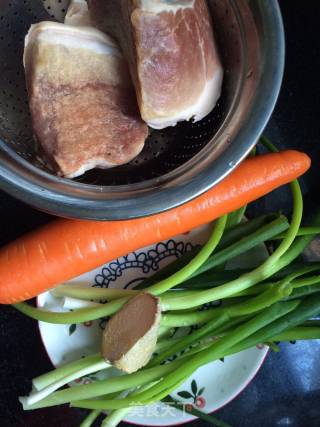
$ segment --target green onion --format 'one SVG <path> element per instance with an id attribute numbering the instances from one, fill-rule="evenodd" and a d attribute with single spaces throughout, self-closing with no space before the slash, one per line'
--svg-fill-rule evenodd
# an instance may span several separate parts
<path id="1" fill-rule="evenodd" d="M 167 364 L 147 369 L 142 370 L 132 374 L 129 374 L 98 381 L 93 383 L 57 391 L 52 394 L 41 401 L 29 407 L 28 409 L 34 409 L 53 406 L 67 403 L 76 400 L 92 398 L 104 395 L 108 393 L 113 393 L 118 392 L 149 383 L 158 379 L 175 370 L 184 362 L 177 360 Z"/>
<path id="2" fill-rule="evenodd" d="M 244 205 L 244 206 L 230 213 L 228 216 L 226 227 L 226 230 L 230 229 L 237 225 L 242 221 L 246 211 L 247 207 L 247 205 Z"/>
<path id="3" fill-rule="evenodd" d="M 290 256 L 297 252 L 288 250 L 294 241 L 301 222 L 303 208 L 302 195 L 298 182 L 295 180 L 290 184 L 292 189 L 294 208 L 292 216 L 292 221 L 285 237 L 277 248 L 269 258 L 261 265 L 249 273 L 245 274 L 237 279 L 212 289 L 200 291 L 197 296 L 192 298 L 188 297 L 182 297 L 177 300 L 173 299 L 166 305 L 166 310 L 175 310 L 184 309 L 205 304 L 209 302 L 225 298 L 231 295 L 242 291 L 270 277 L 274 272 L 279 270 L 291 262 Z M 305 236 L 299 239 L 307 239 Z M 297 246 L 293 247 L 296 251 Z"/>
<path id="4" fill-rule="evenodd" d="M 201 249 L 201 245 L 196 245 L 198 246 L 193 247 L 190 251 L 186 252 L 180 257 L 175 260 L 166 266 L 162 268 L 153 275 L 151 277 L 147 278 L 140 283 L 136 286 L 135 286 L 134 290 L 143 290 L 152 285 L 159 282 L 159 281 L 167 278 L 175 273 L 185 266 L 190 263 L 194 257 L 198 254 Z"/>
<path id="5" fill-rule="evenodd" d="M 291 303 L 277 303 L 252 319 L 242 325 L 239 326 L 233 331 L 213 344 L 208 348 L 192 358 L 179 367 L 172 373 L 167 376 L 164 381 L 167 388 L 174 384 L 179 378 L 180 373 L 183 377 L 191 375 L 197 368 L 214 360 L 219 359 L 224 352 L 262 328 L 291 311 L 297 306 L 297 303 L 290 305 L 287 305 Z M 140 394 L 139 397 L 141 401 L 149 401 L 153 393 L 161 392 L 159 384 Z"/>
<path id="6" fill-rule="evenodd" d="M 87 366 L 86 367 L 71 373 L 43 388 L 39 391 L 37 391 L 26 397 L 20 397 L 19 399 L 24 409 L 27 409 L 38 402 L 50 395 L 55 391 L 73 381 L 77 379 L 96 372 L 109 368 L 111 366 L 107 362 L 100 357 L 98 361 Z"/>
<path id="7" fill-rule="evenodd" d="M 303 236 L 310 235 L 314 236 L 318 234 L 320 234 L 320 227 L 300 227 L 299 232 L 298 230 L 297 236 Z M 271 239 L 269 240 L 272 240 L 283 239 L 284 235 L 285 234 L 281 233 Z"/>
<path id="8" fill-rule="evenodd" d="M 290 341 L 303 340 L 320 339 L 320 327 L 312 327 L 308 326 L 304 327 L 302 326 L 298 326 L 300 327 L 293 328 L 289 330 L 287 330 L 279 334 L 272 337 L 271 338 L 272 341 Z"/>
<path id="9" fill-rule="evenodd" d="M 292 285 L 285 280 L 276 286 L 269 289 L 254 298 L 249 299 L 245 302 L 233 305 L 229 307 L 220 307 L 216 310 L 223 312 L 223 311 L 227 312 L 230 317 L 247 315 L 261 310 L 290 295 L 292 291 Z"/>
<path id="10" fill-rule="evenodd" d="M 239 241 L 212 255 L 202 267 L 198 268 L 196 272 L 192 275 L 195 277 L 222 264 L 223 264 L 236 257 L 243 253 L 244 253 L 268 240 L 270 237 L 278 234 L 278 230 L 285 230 L 289 228 L 289 225 L 286 218 L 284 216 L 280 216 L 280 217 L 265 225 L 253 233 L 244 237 Z"/>
<path id="11" fill-rule="evenodd" d="M 130 411 L 130 408 L 122 408 L 122 409 L 111 411 L 104 419 L 101 424 L 101 427 L 116 427 Z"/>
<path id="12" fill-rule="evenodd" d="M 65 377 L 75 372 L 77 372 L 90 366 L 97 363 L 101 362 L 103 359 L 100 354 L 94 354 L 69 363 L 61 366 L 53 370 L 34 379 L 33 378 L 32 384 L 35 390 L 40 391 L 45 388 L 56 382 L 61 380 Z"/>
<path id="13" fill-rule="evenodd" d="M 75 284 L 70 284 L 68 285 L 63 285 L 56 288 L 51 291 L 52 294 L 57 297 L 68 297 L 87 300 L 102 300 L 104 299 L 111 300 L 124 297 L 130 297 L 138 294 L 139 291 L 128 289 L 110 288 L 90 287 L 86 287 L 78 286 Z"/>
<path id="14" fill-rule="evenodd" d="M 163 314 L 161 321 L 161 325 L 168 327 L 186 327 L 191 326 L 197 324 L 201 324 L 209 321 L 212 317 L 216 318 L 216 311 L 217 307 L 212 309 L 208 310 L 189 313 L 179 314 Z"/>
<path id="15" fill-rule="evenodd" d="M 175 286 L 181 283 L 192 275 L 196 271 L 200 268 L 203 263 L 207 260 L 210 255 L 214 250 L 218 244 L 222 236 L 226 223 L 227 219 L 227 215 L 224 215 L 215 222 L 214 229 L 211 236 L 208 241 L 194 258 L 184 267 L 180 270 L 175 273 L 171 276 L 153 285 L 146 289 L 146 291 L 155 295 L 159 295 L 170 289 Z"/>
<path id="16" fill-rule="evenodd" d="M 265 214 L 241 223 L 225 231 L 217 248 L 219 250 L 224 249 L 229 246 L 235 243 L 240 241 L 242 238 L 254 233 L 266 225 L 269 224 L 280 216 L 276 214 Z M 229 218 L 231 214 L 227 217 Z"/>
<path id="17" fill-rule="evenodd" d="M 251 271 L 252 269 L 237 268 L 237 269 L 226 270 L 222 272 L 213 270 L 208 271 L 200 275 L 188 280 L 179 286 L 174 289 L 182 290 L 192 288 L 193 290 L 198 289 L 206 289 L 211 288 L 214 286 L 223 284 L 231 280 L 237 279 L 238 277 Z M 293 273 L 300 270 L 302 268 L 320 264 L 319 262 L 302 262 L 293 262 L 280 270 L 276 272 L 272 275 L 273 282 L 285 278 L 289 274 Z M 244 295 L 250 295 L 251 289 L 248 289 Z M 255 294 L 254 292 L 251 294 Z"/>
<path id="18" fill-rule="evenodd" d="M 314 316 L 319 314 L 320 310 L 320 294 L 315 294 L 315 295 L 305 298 L 300 304 L 297 300 L 289 302 L 298 302 L 298 306 L 292 311 L 282 318 L 275 321 L 254 334 L 243 342 L 233 348 L 235 352 L 241 351 L 242 349 L 254 346 L 258 342 L 265 342 L 270 341 L 272 337 L 276 336 L 285 331 L 293 328 Z M 279 303 L 283 305 L 288 303 Z"/>
<path id="19" fill-rule="evenodd" d="M 188 410 L 187 412 L 212 425 L 218 427 L 231 427 L 230 425 L 222 421 L 211 415 L 207 414 L 203 412 L 191 405 L 189 405 Z M 171 396 L 167 396 L 166 398 L 162 400 L 162 402 L 174 407 L 179 410 L 183 411 L 184 413 L 186 410 L 186 404 L 177 400 L 172 398 Z"/>
<path id="20" fill-rule="evenodd" d="M 294 289 L 294 290 L 291 295 L 286 298 L 286 300 L 296 299 L 300 299 L 309 295 L 315 294 L 320 292 L 320 279 L 318 279 L 318 283 L 310 286 L 305 286 L 301 288 Z"/>
<path id="21" fill-rule="evenodd" d="M 259 228 L 277 218 L 279 216 L 272 214 L 266 214 L 268 215 L 263 215 L 236 226 L 229 230 L 225 231 L 217 247 L 218 249 L 222 249 L 238 241 L 243 237 L 248 235 L 259 229 Z M 134 288 L 139 290 L 144 289 L 157 282 L 168 277 L 185 266 L 191 261 L 201 248 L 197 247 L 187 252 L 177 259 L 160 270 L 151 277 L 146 279 Z"/>
<path id="22" fill-rule="evenodd" d="M 177 344 L 181 341 L 182 337 L 181 336 L 179 337 L 173 337 L 169 339 L 161 340 L 158 342 L 156 348 L 154 357 L 155 357 L 160 354 L 162 355 L 163 353 L 173 346 Z M 210 333 L 208 338 L 200 339 L 197 343 L 197 344 L 212 343 L 213 339 L 212 338 L 212 333 Z"/>
<path id="23" fill-rule="evenodd" d="M 94 422 L 98 417 L 100 415 L 100 411 L 96 410 L 94 410 L 89 413 L 89 414 L 82 422 L 79 427 L 91 427 Z"/>
<path id="24" fill-rule="evenodd" d="M 284 278 L 284 282 L 268 289 L 263 293 L 255 297 L 243 302 L 229 306 L 222 306 L 209 310 L 186 314 L 171 314 L 163 315 L 161 324 L 165 326 L 176 327 L 183 327 L 190 326 L 194 324 L 202 323 L 207 321 L 213 317 L 215 318 L 224 313 L 230 317 L 247 315 L 263 309 L 284 298 L 289 296 L 292 290 L 291 285 Z M 169 300 L 168 304 L 170 304 Z"/>
<path id="25" fill-rule="evenodd" d="M 291 282 L 294 289 L 298 289 L 302 287 L 319 284 L 320 279 L 320 275 L 315 275 L 317 276 L 309 276 L 305 278 L 298 279 Z"/>
<path id="26" fill-rule="evenodd" d="M 171 347 L 165 351 L 162 352 L 158 355 L 153 358 L 149 364 L 149 366 L 155 366 L 161 363 L 171 356 L 185 349 L 189 346 L 195 343 L 205 336 L 207 335 L 228 321 L 228 315 L 223 313 L 221 315 L 214 319 L 210 321 L 199 329 L 193 332 L 193 333 L 182 338 L 174 345 L 173 342 Z"/>
<path id="27" fill-rule="evenodd" d="M 153 397 L 157 396 L 165 390 L 175 386 L 179 381 L 192 374 L 199 367 L 222 357 L 232 347 L 265 326 L 294 309 L 298 303 L 294 301 L 290 302 L 275 304 L 244 324 L 239 326 L 229 334 L 200 352 L 193 357 L 190 357 L 172 372 L 165 376 L 162 376 L 162 380 L 151 388 L 136 395 L 134 400 L 130 397 L 119 400 L 93 400 L 73 401 L 71 406 L 95 409 L 117 409 L 125 407 L 135 406 L 153 402 Z M 173 363 L 172 361 L 169 366 Z"/>
<path id="28" fill-rule="evenodd" d="M 130 411 L 130 408 L 124 408 L 112 411 L 111 411 L 103 421 L 101 425 L 101 427 L 116 427 Z M 153 385 L 152 383 L 146 385 L 131 392 L 130 391 L 130 395 L 134 395 L 138 393 L 142 390 L 144 390 L 152 386 Z M 122 396 L 121 395 L 117 398 L 121 398 Z"/>
<path id="29" fill-rule="evenodd" d="M 313 320 L 308 320 L 304 322 L 303 322 L 302 326 L 311 327 L 320 327 L 320 319 L 311 319 Z"/>
<path id="30" fill-rule="evenodd" d="M 37 320 L 49 323 L 60 324 L 75 324 L 82 323 L 87 321 L 94 320 L 113 314 L 117 311 L 128 301 L 129 297 L 112 301 L 106 304 L 102 304 L 97 307 L 91 308 L 85 308 L 70 312 L 54 312 L 36 308 L 26 303 L 18 303 L 13 305 L 17 310 L 30 317 Z"/>

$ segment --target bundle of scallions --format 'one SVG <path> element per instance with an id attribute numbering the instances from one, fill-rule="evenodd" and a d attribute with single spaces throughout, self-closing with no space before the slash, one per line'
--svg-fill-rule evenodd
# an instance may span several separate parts
<path id="1" fill-rule="evenodd" d="M 26 410 L 69 403 L 74 407 L 91 409 L 92 411 L 80 426 L 89 427 L 102 411 L 109 411 L 101 426 L 116 426 L 126 415 L 132 406 L 145 405 L 162 400 L 172 403 L 171 393 L 200 367 L 208 363 L 252 347 L 260 343 L 270 344 L 279 341 L 314 339 L 320 338 L 320 322 L 312 319 L 320 313 L 320 263 L 296 261 L 320 230 L 320 213 L 316 214 L 308 227 L 301 227 L 303 208 L 302 194 L 298 182 L 294 180 L 290 185 L 292 193 L 293 205 L 291 220 L 280 214 L 268 214 L 242 222 L 246 207 L 215 220 L 211 236 L 205 245 L 186 254 L 132 290 L 89 288 L 65 285 L 54 290 L 55 295 L 83 302 L 83 307 L 70 312 L 56 313 L 33 307 L 24 303 L 16 304 L 16 308 L 32 318 L 46 322 L 61 324 L 75 324 L 114 315 L 132 296 L 143 291 L 160 297 L 162 312 L 161 328 L 156 351 L 147 366 L 134 373 L 121 375 L 72 388 L 62 388 L 75 379 L 110 367 L 100 354 L 95 354 L 60 367 L 33 380 L 33 393 L 20 399 Z M 273 249 L 265 261 L 254 269 L 224 270 L 225 265 L 234 258 L 266 242 L 273 242 Z M 178 338 L 170 336 L 170 329 L 183 327 L 197 325 L 190 334 Z M 203 311 L 199 310 L 204 304 L 224 300 L 221 306 Z M 221 426 L 225 424 L 195 410 L 195 415 L 206 417 L 206 420 Z M 275 149 L 265 138 L 263 142 L 270 150 Z M 109 302 L 103 304 L 91 302 L 104 299 Z M 177 409 L 181 403 L 173 401 Z M 174 355 L 178 356 L 172 361 Z"/>

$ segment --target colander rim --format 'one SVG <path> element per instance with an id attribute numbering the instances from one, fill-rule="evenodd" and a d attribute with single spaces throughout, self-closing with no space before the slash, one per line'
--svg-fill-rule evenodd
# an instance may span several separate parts
<path id="1" fill-rule="evenodd" d="M 264 71 L 262 75 L 256 91 L 259 95 L 253 101 L 250 112 L 237 135 L 235 141 L 220 154 L 219 160 L 213 169 L 209 166 L 188 182 L 172 187 L 163 183 L 157 187 L 157 179 L 153 179 L 155 186 L 153 192 L 138 191 L 144 186 L 138 184 L 130 185 L 130 189 L 137 188 L 137 193 L 130 197 L 121 195 L 111 199 L 98 199 L 86 193 L 86 190 L 92 190 L 92 185 L 81 183 L 80 187 L 85 193 L 76 195 L 68 194 L 61 189 L 52 190 L 45 185 L 46 180 L 54 183 L 62 188 L 67 180 L 49 174 L 37 168 L 14 152 L 5 142 L 0 139 L 0 187 L 9 193 L 27 203 L 41 210 L 61 216 L 100 220 L 117 220 L 147 216 L 168 210 L 185 203 L 200 195 L 222 180 L 226 176 L 241 162 L 254 146 L 266 125 L 272 113 L 280 90 L 284 69 L 285 45 L 283 24 L 279 5 L 277 0 L 266 2 L 259 0 L 259 7 L 262 11 L 265 27 L 269 29 L 268 38 L 264 41 L 267 45 Z M 113 191 L 110 187 L 95 186 L 95 193 L 100 194 L 108 190 Z M 38 179 L 32 180 L 25 171 L 31 172 L 35 178 L 41 177 L 44 183 L 40 183 Z M 80 183 L 68 181 L 68 186 L 78 189 Z M 129 186 L 116 186 L 117 191 L 121 187 L 125 190 Z"/>

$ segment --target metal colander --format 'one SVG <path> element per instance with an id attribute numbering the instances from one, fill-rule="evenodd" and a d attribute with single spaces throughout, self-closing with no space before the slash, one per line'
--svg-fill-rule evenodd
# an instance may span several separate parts
<path id="1" fill-rule="evenodd" d="M 211 114 L 198 123 L 185 122 L 161 131 L 152 130 L 140 155 L 128 164 L 107 170 L 93 170 L 73 181 L 52 175 L 38 155 L 36 145 L 33 138 L 22 62 L 24 37 L 32 23 L 47 20 L 63 20 L 69 0 L 2 0 L 0 7 L 0 186 L 15 196 L 40 209 L 63 216 L 96 219 L 120 219 L 147 215 L 163 211 L 188 201 L 210 188 L 232 170 L 252 148 L 271 114 L 279 89 L 283 68 L 284 45 L 281 17 L 276 0 L 209 0 L 208 4 L 213 15 L 215 32 L 225 73 L 222 95 L 218 104 Z"/>

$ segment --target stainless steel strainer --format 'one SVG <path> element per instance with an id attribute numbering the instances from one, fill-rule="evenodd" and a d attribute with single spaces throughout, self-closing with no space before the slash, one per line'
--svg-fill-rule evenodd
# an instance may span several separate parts
<path id="1" fill-rule="evenodd" d="M 24 37 L 32 23 L 44 20 L 63 20 L 69 1 L 65 0 L 2 0 L 0 4 L 0 186 L 14 196 L 44 211 L 63 216 L 104 220 L 109 219 L 121 219 L 148 215 L 166 210 L 190 200 L 210 188 L 225 176 L 239 163 L 255 144 L 272 112 L 279 90 L 283 71 L 284 53 L 284 38 L 280 11 L 276 0 L 208 0 L 214 20 L 216 36 L 225 72 L 223 91 L 218 105 L 208 117 L 197 123 L 182 123 L 175 127 L 159 131 L 152 131 L 141 154 L 129 164 L 105 171 L 93 170 L 74 181 L 53 176 L 38 156 L 33 138 L 22 61 Z"/>

